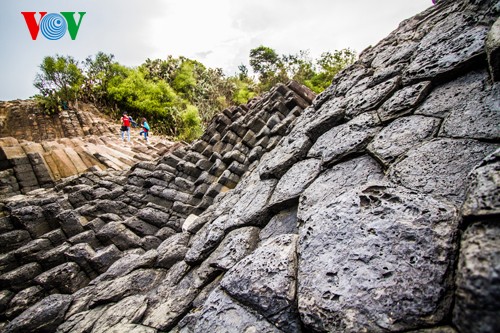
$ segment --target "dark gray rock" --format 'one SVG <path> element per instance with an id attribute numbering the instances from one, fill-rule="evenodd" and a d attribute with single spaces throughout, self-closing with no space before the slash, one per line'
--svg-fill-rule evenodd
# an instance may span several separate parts
<path id="1" fill-rule="evenodd" d="M 109 328 L 104 332 L 109 333 L 121 333 L 125 332 L 130 333 L 156 333 L 159 331 L 155 329 L 150 327 L 149 327 L 137 324 L 127 324 L 119 323 Z"/>
<path id="2" fill-rule="evenodd" d="M 360 87 L 363 89 L 358 93 L 355 91 L 349 91 L 350 97 L 346 98 L 345 104 L 346 116 L 349 118 L 353 118 L 365 112 L 377 109 L 400 85 L 400 77 L 398 76 L 383 82 L 371 88 L 368 88 L 368 81 L 366 81 L 365 85 Z"/>
<path id="3" fill-rule="evenodd" d="M 57 215 L 57 218 L 60 224 L 62 230 L 63 230 L 67 237 L 71 237 L 85 231 L 84 230 L 83 226 L 87 224 L 87 219 L 74 211 L 66 210 Z"/>
<path id="4" fill-rule="evenodd" d="M 484 71 L 473 71 L 442 85 L 438 86 L 430 93 L 422 104 L 417 107 L 415 114 L 419 114 L 436 117 L 443 118 L 450 112 L 454 110 L 466 110 L 469 99 L 474 98 L 479 94 L 481 94 L 483 87 L 483 82 L 487 77 L 487 73 Z"/>
<path id="5" fill-rule="evenodd" d="M 171 268 L 171 269 L 161 284 L 148 295 L 149 305 L 147 310 L 142 320 L 142 324 L 163 331 L 167 331 L 174 327 L 183 315 L 188 312 L 193 301 L 199 293 L 199 289 L 210 281 L 203 281 L 199 278 L 196 270 L 191 270 L 186 274 L 187 268 L 185 263 L 181 262 Z"/>
<path id="6" fill-rule="evenodd" d="M 91 282 L 92 285 L 96 285 L 104 281 L 109 281 L 128 274 L 133 271 L 140 268 L 149 268 L 153 267 L 157 257 L 157 253 L 154 249 L 143 254 L 127 254 L 112 263 L 106 271 Z"/>
<path id="7" fill-rule="evenodd" d="M 216 250 L 208 257 L 204 263 L 205 264 L 218 270 L 227 271 L 256 248 L 260 229 L 255 227 L 246 227 L 234 230 L 228 233 Z"/>
<path id="8" fill-rule="evenodd" d="M 469 186 L 464 204 L 462 207 L 462 214 L 465 216 L 481 216 L 496 215 L 500 214 L 500 179 L 498 176 L 500 173 L 500 150 L 498 150 L 486 159 L 485 163 L 473 171 L 470 177 L 471 181 Z"/>
<path id="9" fill-rule="evenodd" d="M 196 234 L 192 239 L 192 243 L 191 246 L 187 252 L 184 259 L 187 263 L 194 264 L 198 263 L 207 258 L 210 252 L 214 250 L 223 239 L 225 234 L 225 225 L 228 220 L 233 219 L 226 215 L 222 215 L 213 221 L 204 225 Z"/>
<path id="10" fill-rule="evenodd" d="M 71 294 L 84 287 L 90 282 L 90 280 L 75 262 L 69 262 L 55 267 L 37 276 L 34 281 L 43 287 L 45 290 L 50 291 L 56 288 L 60 293 Z"/>
<path id="11" fill-rule="evenodd" d="M 426 97 L 431 87 L 431 81 L 424 81 L 413 85 L 405 87 L 398 91 L 385 102 L 378 111 L 378 115 L 383 122 L 394 119 L 403 115 L 406 115 L 412 112 L 414 107 Z"/>
<path id="12" fill-rule="evenodd" d="M 452 110 L 449 115 L 445 118 L 439 135 L 444 137 L 467 138 L 493 140 L 498 140 L 500 137 L 500 110 L 500 82 L 492 86 L 488 83 L 483 81 L 485 86 L 483 91 L 474 95 L 467 94 L 467 101 L 462 108 Z"/>
<path id="13" fill-rule="evenodd" d="M 316 140 L 321 135 L 333 127 L 341 123 L 345 116 L 345 111 L 343 108 L 344 99 L 339 97 L 340 98 L 333 98 L 325 102 L 317 111 L 312 107 L 306 109 L 295 126 L 299 128 L 303 126 L 303 129 L 309 138 Z"/>
<path id="14" fill-rule="evenodd" d="M 372 139 L 380 130 L 378 115 L 373 111 L 372 113 L 365 113 L 345 124 L 337 126 L 319 137 L 308 153 L 308 157 L 321 157 L 323 165 L 334 163 L 351 154 L 359 153 L 363 151 Z"/>
<path id="15" fill-rule="evenodd" d="M 117 246 L 121 251 L 126 250 L 132 248 L 136 248 L 141 247 L 141 238 L 134 233 L 123 224 L 119 222 L 110 222 L 100 229 L 96 235 L 101 242 L 105 244 L 113 244 Z"/>
<path id="16" fill-rule="evenodd" d="M 102 273 L 106 271 L 110 265 L 111 265 L 120 258 L 122 254 L 114 244 L 106 247 L 98 250 L 95 254 L 90 257 L 90 264 L 95 271 L 99 273 Z"/>
<path id="17" fill-rule="evenodd" d="M 66 262 L 65 252 L 72 246 L 68 243 L 63 243 L 63 244 L 47 251 L 40 252 L 37 256 L 37 260 L 43 267 L 47 268 L 51 268 Z"/>
<path id="18" fill-rule="evenodd" d="M 494 81 L 498 82 L 500 78 L 500 63 L 499 59 L 500 57 L 500 19 L 497 19 L 493 25 L 488 33 L 486 41 L 486 48 L 490 74 L 493 80 Z"/>
<path id="19" fill-rule="evenodd" d="M 222 332 L 226 333 L 233 332 L 257 332 L 278 333 L 283 332 L 275 326 L 264 319 L 263 316 L 248 309 L 235 301 L 222 290 L 218 288 L 211 294 L 205 303 L 194 328 L 194 333 L 211 332 Z"/>
<path id="20" fill-rule="evenodd" d="M 72 300 L 72 295 L 65 295 L 55 294 L 45 298 L 28 309 L 9 323 L 2 329 L 4 333 L 46 332 L 53 332 L 64 320 L 65 314 Z"/>
<path id="21" fill-rule="evenodd" d="M 16 294 L 9 290 L 5 289 L 0 291 L 0 318 L 3 318 L 3 315 L 7 308 L 8 308 L 9 304 Z"/>
<path id="22" fill-rule="evenodd" d="M 37 255 L 41 252 L 48 251 L 52 249 L 52 245 L 50 241 L 46 239 L 36 239 L 21 247 L 16 250 L 12 251 L 14 255 L 19 263 L 23 264 L 36 261 Z"/>
<path id="23" fill-rule="evenodd" d="M 228 272 L 221 281 L 221 287 L 231 296 L 242 303 L 246 304 L 266 317 L 268 321 L 272 323 L 285 332 L 300 332 L 300 326 L 295 305 L 297 259 L 296 255 L 297 235 L 282 235 L 264 241 L 251 255 L 243 259 Z"/>
<path id="24" fill-rule="evenodd" d="M 303 158 L 312 145 L 311 140 L 304 134 L 298 133 L 294 135 L 292 134 L 282 139 L 276 148 L 272 153 L 269 153 L 264 156 L 259 167 L 260 175 L 262 179 L 277 178 L 279 179 L 292 165 Z"/>
<path id="25" fill-rule="evenodd" d="M 298 220 L 297 215 L 297 211 L 298 207 L 297 206 L 284 210 L 273 216 L 267 225 L 260 231 L 259 237 L 261 241 L 273 237 L 285 234 L 298 234 L 298 229 L 297 224 Z"/>
<path id="26" fill-rule="evenodd" d="M 422 38 L 415 53 L 416 55 L 408 67 L 404 74 L 404 80 L 409 81 L 426 79 L 445 74 L 455 69 L 459 69 L 478 56 L 484 53 L 484 46 L 488 27 L 477 23 L 473 12 L 459 12 L 450 14 L 440 22 L 433 26 L 431 30 Z"/>
<path id="27" fill-rule="evenodd" d="M 111 305 L 107 305 L 91 309 L 93 310 L 83 311 L 66 318 L 64 322 L 57 328 L 56 333 L 86 333 L 91 332 L 93 327 L 95 323 L 101 316 Z"/>
<path id="28" fill-rule="evenodd" d="M 297 214 L 300 221 L 307 221 L 310 216 L 316 213 L 319 207 L 323 207 L 322 204 L 327 202 L 351 188 L 355 188 L 371 181 L 376 181 L 381 180 L 384 176 L 383 172 L 379 164 L 373 159 L 367 156 L 363 156 L 337 165 L 321 174 L 308 188 L 302 195 L 300 199 L 299 209 Z"/>
<path id="29" fill-rule="evenodd" d="M 27 230 L 33 238 L 39 237 L 45 233 L 49 232 L 51 228 L 49 224 L 46 220 L 41 207 L 35 206 L 28 206 L 15 209 L 11 212 L 11 217 L 16 224 L 24 226 L 22 227 Z"/>
<path id="30" fill-rule="evenodd" d="M 285 206 L 294 201 L 298 201 L 298 198 L 302 193 L 312 182 L 320 172 L 321 160 L 317 159 L 307 159 L 294 164 L 283 176 L 279 181 L 275 188 L 270 201 L 270 206 Z"/>
<path id="31" fill-rule="evenodd" d="M 410 331 L 407 333 L 457 333 L 457 332 L 453 327 L 447 326 L 442 326 L 438 327 L 426 329 L 425 329 Z"/>
<path id="32" fill-rule="evenodd" d="M 123 221 L 124 226 L 125 225 L 140 237 L 144 237 L 150 235 L 154 235 L 158 232 L 159 228 L 140 219 L 136 217 L 132 217 Z"/>
<path id="33" fill-rule="evenodd" d="M 147 307 L 147 303 L 146 296 L 136 295 L 138 296 L 132 296 L 122 299 L 122 300 L 106 309 L 95 323 L 92 330 L 93 333 L 106 333 L 117 330 L 112 328 L 118 324 L 138 324 Z M 130 331 L 122 331 L 127 333 Z"/>
<path id="34" fill-rule="evenodd" d="M 380 161 L 387 167 L 401 155 L 425 140 L 431 138 L 436 135 L 439 128 L 440 122 L 439 118 L 419 116 L 409 116 L 396 119 L 375 136 L 372 142 L 368 145 L 367 149 Z"/>
<path id="35" fill-rule="evenodd" d="M 179 231 L 179 226 L 175 225 L 169 225 L 170 214 L 168 214 L 159 209 L 155 209 L 154 207 L 147 207 L 142 209 L 137 213 L 137 217 L 154 226 L 161 228 L 167 226 Z"/>
<path id="36" fill-rule="evenodd" d="M 191 234 L 187 233 L 178 233 L 170 237 L 161 243 L 157 250 L 158 252 L 158 257 L 156 262 L 156 266 L 168 269 L 172 266 L 179 261 L 183 260 L 188 250 L 188 244 Z"/>
<path id="37" fill-rule="evenodd" d="M 1 234 L 0 235 L 0 252 L 4 253 L 20 247 L 26 244 L 32 240 L 29 232 L 25 230 L 14 230 Z"/>
<path id="38" fill-rule="evenodd" d="M 164 274 L 162 270 L 146 269 L 138 269 L 128 274 L 110 281 L 108 281 L 101 283 L 96 286 L 89 304 L 90 308 L 100 304 L 119 301 L 128 296 L 146 292 L 156 287 L 164 278 Z"/>
<path id="39" fill-rule="evenodd" d="M 21 290 L 26 288 L 33 284 L 32 280 L 43 271 L 39 263 L 30 263 L 19 267 L 9 272 L 0 275 L 0 287 L 3 289 L 8 288 L 12 290 Z"/>
<path id="40" fill-rule="evenodd" d="M 19 292 L 13 297 L 8 305 L 8 309 L 5 313 L 6 317 L 10 318 L 14 318 L 34 304 L 41 300 L 45 295 L 44 289 L 39 286 L 33 286 Z"/>
<path id="41" fill-rule="evenodd" d="M 500 282 L 497 277 L 500 273 L 500 227 L 496 221 L 475 223 L 466 230 L 462 238 L 460 256 L 456 281 L 457 287 L 455 305 L 453 313 L 453 322 L 460 332 L 469 333 L 496 332 L 500 330 Z"/>
<path id="42" fill-rule="evenodd" d="M 407 153 L 406 157 L 392 166 L 389 170 L 390 178 L 403 186 L 420 191 L 424 193 L 431 193 L 444 196 L 461 204 L 465 197 L 465 193 L 467 186 L 466 178 L 469 172 L 487 156 L 497 148 L 497 145 L 470 140 L 437 139 L 427 143 Z"/>
<path id="43" fill-rule="evenodd" d="M 453 275 L 451 271 L 454 265 L 459 218 L 457 210 L 451 203 L 436 200 L 428 195 L 418 194 L 401 187 L 389 188 L 384 185 L 375 183 L 370 186 L 350 190 L 339 196 L 333 196 L 310 208 L 315 210 L 300 229 L 298 287 L 298 303 L 302 322 L 308 327 L 316 331 L 343 332 L 411 330 L 424 326 L 440 323 L 450 310 L 453 290 Z"/>

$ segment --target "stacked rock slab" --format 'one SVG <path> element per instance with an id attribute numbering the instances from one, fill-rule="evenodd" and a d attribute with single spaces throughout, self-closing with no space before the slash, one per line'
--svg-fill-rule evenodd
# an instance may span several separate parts
<path id="1" fill-rule="evenodd" d="M 290 126 L 316 96 L 309 90 L 293 81 L 286 85 L 279 85 L 263 96 L 241 106 L 225 110 L 214 118 L 203 137 L 188 147 L 178 145 L 178 149 L 162 157 L 135 164 L 127 173 L 114 171 L 88 172 L 76 178 L 66 179 L 53 189 L 32 191 L 26 196 L 17 196 L 4 200 L 5 209 L 0 234 L 2 304 L 1 321 L 16 320 L 21 313 L 40 300 L 49 305 L 46 299 L 60 294 L 97 293 L 96 302 L 111 305 L 121 296 L 121 284 L 114 284 L 116 279 L 133 272 L 133 276 L 126 277 L 123 283 L 135 285 L 126 293 L 148 292 L 159 285 L 168 269 L 184 257 L 189 241 L 188 233 L 182 230 L 183 221 L 188 217 L 192 221 L 212 204 L 217 195 L 231 190 L 249 170 L 254 168 L 263 154 L 270 151 L 291 128 Z M 251 236 L 254 243 L 258 240 L 258 228 L 251 228 L 242 235 L 235 235 L 232 247 Z M 225 258 L 227 265 L 249 253 L 255 246 L 250 244 L 233 254 L 233 259 Z M 23 330 L 48 330 L 30 321 L 27 327 L 21 324 Z M 63 139 L 67 145 L 77 139 Z M 110 300 L 100 292 L 113 294 Z M 21 143 L 19 154 L 25 151 Z M 109 289 L 112 283 L 119 289 Z M 84 308 L 91 305 L 81 303 Z M 10 143 L 16 140 L 4 139 Z"/>
<path id="2" fill-rule="evenodd" d="M 332 85 L 307 107 L 300 105 L 312 99 L 305 89 L 281 86 L 245 107 L 223 111 L 200 141 L 153 162 L 139 163 L 127 176 L 89 174 L 57 187 L 53 195 L 46 191 L 6 202 L 2 227 L 2 293 L 0 299 L 4 332 L 320 332 L 498 332 L 500 328 L 499 282 L 500 144 L 500 94 L 485 43 L 500 10 L 499 1 L 443 1 L 403 23 L 383 41 L 362 53 L 359 60 L 336 77 Z"/>
<path id="3" fill-rule="evenodd" d="M 108 121 L 95 107 L 81 103 L 77 108 L 63 111 L 57 116 L 44 115 L 33 101 L 0 102 L 0 199 L 42 188 L 51 188 L 61 179 L 77 175 L 90 170 L 104 170 L 108 169 L 118 171 L 127 170 L 139 161 L 153 161 L 176 147 L 174 143 L 162 137 L 153 136 L 148 143 L 139 139 L 139 129 L 132 129 L 132 142 L 124 144 L 119 137 L 119 125 L 110 126 Z"/>

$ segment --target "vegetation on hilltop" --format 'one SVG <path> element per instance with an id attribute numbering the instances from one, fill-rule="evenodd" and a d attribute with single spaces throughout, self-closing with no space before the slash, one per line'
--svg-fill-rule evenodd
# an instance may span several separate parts
<path id="1" fill-rule="evenodd" d="M 198 61 L 182 57 L 176 58 L 169 56 L 165 59 L 148 59 L 141 65 L 133 68 L 121 65 L 115 60 L 113 55 L 100 52 L 79 62 L 70 56 L 46 56 L 39 67 L 41 72 L 36 75 L 34 85 L 41 93 L 35 96 L 46 112 L 52 113 L 57 112 L 76 100 L 93 103 L 115 118 L 124 110 L 135 118 L 146 117 L 156 132 L 174 137 L 180 140 L 190 141 L 200 136 L 203 128 L 217 112 L 230 106 L 246 103 L 250 99 L 268 90 L 277 83 L 285 83 L 292 79 L 304 84 L 317 93 L 329 86 L 336 73 L 355 61 L 356 55 L 351 49 L 323 53 L 318 59 L 313 60 L 307 51 L 301 51 L 297 54 L 281 55 L 271 48 L 262 46 L 250 50 L 250 65 L 256 77 L 250 76 L 248 68 L 243 65 L 239 65 L 239 72 L 232 76 L 225 76 L 221 69 L 208 68 Z"/>

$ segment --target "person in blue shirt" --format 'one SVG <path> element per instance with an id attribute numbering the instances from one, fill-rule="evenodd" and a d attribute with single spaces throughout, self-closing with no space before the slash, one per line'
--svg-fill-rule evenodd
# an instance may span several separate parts
<path id="1" fill-rule="evenodd" d="M 150 128 L 146 120 L 146 118 L 142 118 L 141 127 L 142 129 L 140 133 L 138 134 L 143 135 L 144 133 L 144 138 L 147 142 L 148 140 L 148 135 Z"/>

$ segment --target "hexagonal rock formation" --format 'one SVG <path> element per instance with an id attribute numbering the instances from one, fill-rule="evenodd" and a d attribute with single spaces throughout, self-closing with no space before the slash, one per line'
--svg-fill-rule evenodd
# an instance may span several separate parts
<path id="1" fill-rule="evenodd" d="M 152 162 L 137 163 L 128 174 L 89 173 L 48 190 L 4 201 L 4 216 L 0 218 L 0 329 L 5 332 L 237 332 L 500 332 L 499 280 L 500 152 L 500 93 L 491 50 L 484 46 L 500 10 L 499 1 L 443 1 L 407 21 L 378 44 L 362 53 L 358 61 L 338 75 L 324 93 L 317 97 L 296 83 L 278 86 L 264 96 L 238 108 L 225 110 L 216 117 L 201 140 Z"/>

